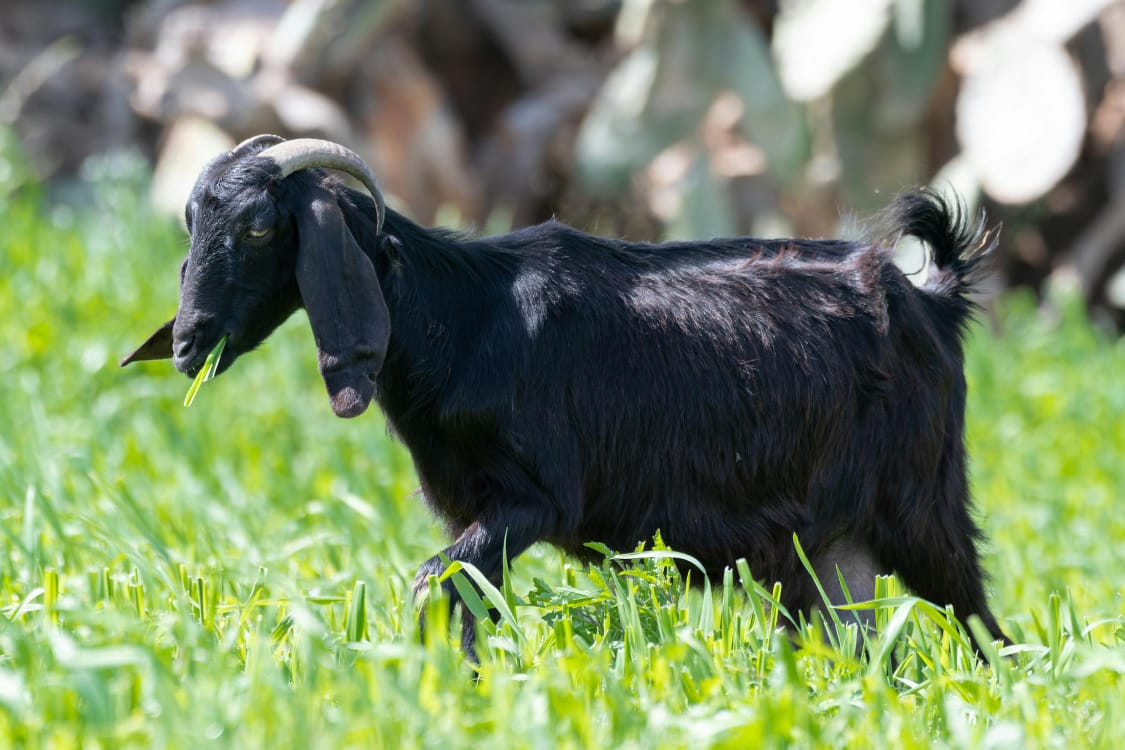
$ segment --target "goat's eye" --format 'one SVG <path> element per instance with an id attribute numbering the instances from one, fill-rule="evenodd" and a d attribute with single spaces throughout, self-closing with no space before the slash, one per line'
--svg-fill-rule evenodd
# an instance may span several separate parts
<path id="1" fill-rule="evenodd" d="M 248 238 L 258 240 L 267 237 L 270 233 L 271 230 L 268 226 L 263 228 L 250 228 L 246 230 L 246 235 Z"/>

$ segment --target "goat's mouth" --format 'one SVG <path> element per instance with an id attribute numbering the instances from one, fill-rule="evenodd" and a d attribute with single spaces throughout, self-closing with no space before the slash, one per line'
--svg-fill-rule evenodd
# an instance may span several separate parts
<path id="1" fill-rule="evenodd" d="M 193 345 L 187 357 L 174 356 L 174 364 L 177 369 L 189 378 L 195 378 L 207 364 L 213 353 L 217 355 L 213 364 L 211 377 L 216 377 L 230 367 L 238 356 L 233 338 L 230 333 L 224 333 L 217 336 L 209 346 Z"/>

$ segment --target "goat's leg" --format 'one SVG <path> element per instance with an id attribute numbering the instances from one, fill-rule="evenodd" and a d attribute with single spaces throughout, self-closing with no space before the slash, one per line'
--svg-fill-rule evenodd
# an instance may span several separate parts
<path id="1" fill-rule="evenodd" d="M 473 565 L 493 582 L 498 582 L 502 572 L 505 549 L 509 559 L 515 558 L 535 542 L 543 537 L 549 526 L 550 513 L 538 506 L 500 507 L 469 525 L 454 542 L 421 566 L 414 580 L 414 593 L 416 600 L 427 590 L 429 575 L 440 575 L 447 566 L 442 556 L 451 561 L 460 561 Z M 462 647 L 467 657 L 475 661 L 475 620 L 467 609 L 462 606 Z M 451 580 L 446 580 L 442 585 L 450 601 L 451 609 L 462 601 Z"/>
<path id="2" fill-rule="evenodd" d="M 940 606 L 951 605 L 957 617 L 964 621 L 973 614 L 980 617 L 991 639 L 1010 644 L 987 603 L 984 586 L 985 577 L 976 545 L 983 535 L 972 517 L 963 435 L 964 383 L 959 374 L 956 390 L 949 402 L 944 435 L 944 450 L 936 464 L 915 463 L 889 467 L 882 490 L 882 521 L 873 526 L 870 540 L 879 557 L 897 572 L 907 586 L 920 596 Z"/>
<path id="3" fill-rule="evenodd" d="M 966 510 L 961 510 L 952 524 L 937 521 L 926 529 L 925 539 L 903 534 L 892 543 L 884 546 L 888 561 L 901 576 L 905 584 L 921 597 L 940 605 L 952 605 L 955 614 L 963 621 L 970 615 L 978 615 L 992 639 L 1008 644 L 1010 640 L 1005 636 L 987 603 L 984 587 L 984 576 L 975 544 L 979 531 Z"/>

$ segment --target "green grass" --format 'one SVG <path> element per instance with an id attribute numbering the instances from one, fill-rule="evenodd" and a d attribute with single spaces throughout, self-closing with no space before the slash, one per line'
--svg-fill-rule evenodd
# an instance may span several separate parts
<path id="1" fill-rule="evenodd" d="M 503 587 L 487 594 L 505 615 L 484 637 L 478 682 L 439 623 L 420 644 L 409 594 L 414 569 L 445 541 L 418 500 L 408 455 L 388 439 L 376 411 L 357 422 L 333 418 L 317 374 L 312 336 L 300 315 L 208 388 L 207 398 L 190 411 L 181 406 L 186 380 L 164 362 L 119 369 L 115 363 L 175 310 L 177 266 L 186 244 L 174 222 L 152 218 L 143 201 L 144 167 L 133 159 L 97 159 L 65 199 L 46 199 L 6 140 L 0 160 L 0 747 L 192 748 L 495 747 L 1117 747 L 1125 731 L 1125 378 L 1125 345 L 1091 331 L 1077 304 L 1063 300 L 1052 319 L 1021 296 L 1004 301 L 997 316 L 1002 336 L 978 326 L 968 347 L 969 435 L 976 498 L 990 542 L 985 552 L 995 610 L 1021 645 L 988 666 L 972 659 L 963 629 L 939 610 L 905 596 L 892 579 L 881 582 L 880 634 L 867 661 L 855 660 L 847 626 L 804 628 L 797 649 L 779 630 L 774 595 L 737 570 L 710 590 L 686 589 L 666 553 L 635 556 L 584 569 L 544 546 L 520 558 Z"/>
<path id="2" fill-rule="evenodd" d="M 190 407 L 203 384 L 216 376 L 219 364 L 229 335 L 224 335 L 208 355 L 189 388 L 184 400 L 184 407 Z"/>

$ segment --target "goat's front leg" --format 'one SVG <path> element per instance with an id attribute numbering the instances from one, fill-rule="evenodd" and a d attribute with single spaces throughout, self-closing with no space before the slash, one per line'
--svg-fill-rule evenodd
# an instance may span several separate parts
<path id="1" fill-rule="evenodd" d="M 549 532 L 552 513 L 540 506 L 494 508 L 486 515 L 470 524 L 451 545 L 422 565 L 414 579 L 414 596 L 417 601 L 427 591 L 429 575 L 442 575 L 447 566 L 442 557 L 471 564 L 478 569 L 494 583 L 498 583 L 502 572 L 505 548 L 509 559 L 513 559 Z M 467 608 L 462 607 L 462 647 L 467 657 L 475 661 L 475 621 Z M 442 585 L 450 601 L 451 609 L 462 601 L 451 580 L 444 581 Z"/>

